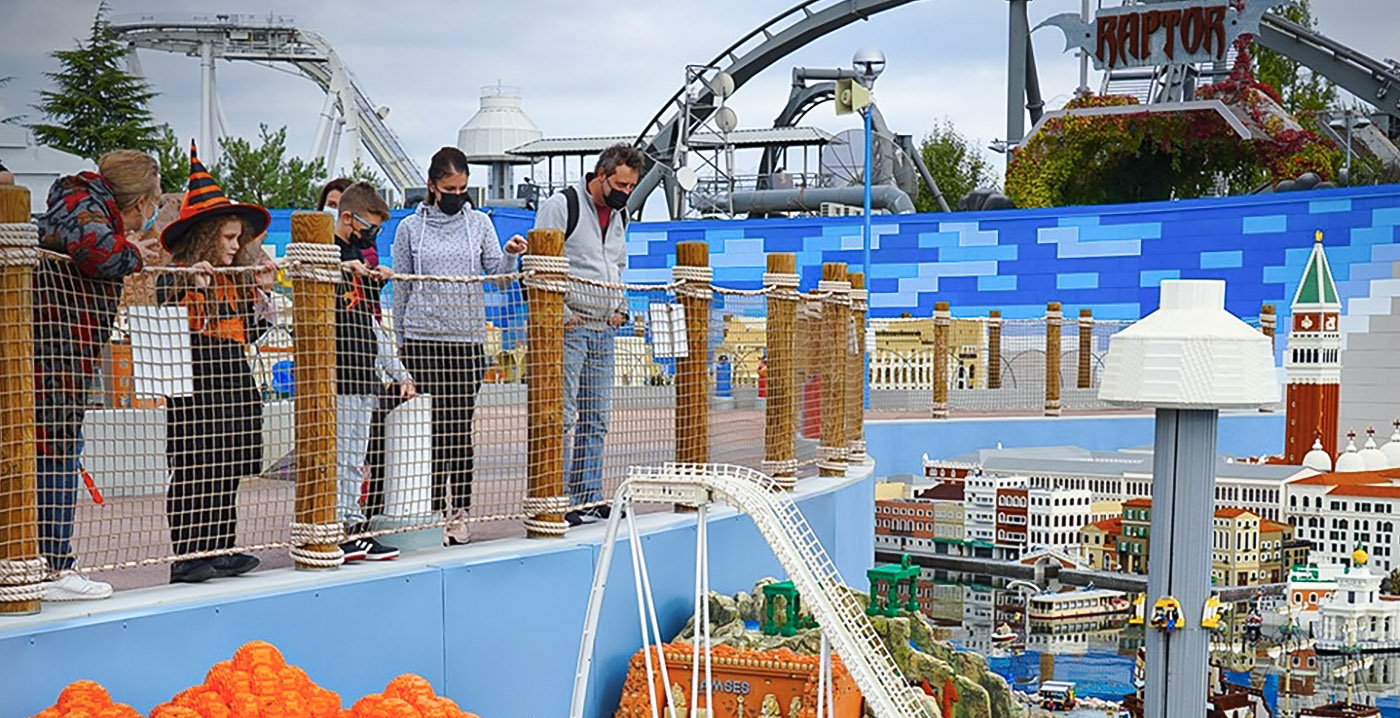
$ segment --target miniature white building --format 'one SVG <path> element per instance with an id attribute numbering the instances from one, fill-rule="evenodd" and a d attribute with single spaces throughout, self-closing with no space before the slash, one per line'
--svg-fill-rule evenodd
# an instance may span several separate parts
<path id="1" fill-rule="evenodd" d="M 1366 651 L 1400 649 L 1400 600 L 1380 596 L 1380 587 L 1387 574 L 1372 570 L 1367 564 L 1367 553 L 1360 548 L 1353 553 L 1353 565 L 1337 575 L 1337 590 L 1320 607 L 1314 629 L 1319 653 L 1340 652 L 1351 647 Z"/>
<path id="2" fill-rule="evenodd" d="M 1045 547 L 1078 554 L 1079 530 L 1092 521 L 1092 500 L 1090 492 L 1085 489 L 1063 489 L 1033 488 L 1028 491 L 1029 504 L 1028 509 L 1029 529 L 1028 548 Z"/>

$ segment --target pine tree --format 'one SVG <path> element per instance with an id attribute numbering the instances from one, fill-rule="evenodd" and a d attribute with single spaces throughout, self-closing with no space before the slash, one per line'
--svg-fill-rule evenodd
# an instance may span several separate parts
<path id="1" fill-rule="evenodd" d="M 46 73 L 56 88 L 40 92 L 40 103 L 34 107 L 49 121 L 30 126 L 37 140 L 49 146 L 93 160 L 114 149 L 154 150 L 160 146 L 160 129 L 154 124 L 149 102 L 155 95 L 144 82 L 124 69 L 125 47 L 117 41 L 105 17 L 107 8 L 104 2 L 97 10 L 86 45 L 80 41 L 76 49 L 55 51 L 51 55 L 60 62 L 60 72 Z"/>

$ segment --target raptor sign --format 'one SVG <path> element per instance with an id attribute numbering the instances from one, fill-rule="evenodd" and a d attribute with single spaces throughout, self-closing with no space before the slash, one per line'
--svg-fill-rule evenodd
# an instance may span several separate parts
<path id="1" fill-rule="evenodd" d="M 1093 56 L 1096 69 L 1210 62 L 1223 61 L 1231 44 L 1241 35 L 1257 33 L 1262 15 L 1271 7 L 1287 4 L 1287 0 L 1242 0 L 1239 10 L 1226 0 L 1207 0 L 1128 5 L 1100 10 L 1091 24 L 1074 13 L 1059 14 L 1046 19 L 1036 27 L 1056 26 L 1066 34 L 1066 49 L 1081 48 Z"/>

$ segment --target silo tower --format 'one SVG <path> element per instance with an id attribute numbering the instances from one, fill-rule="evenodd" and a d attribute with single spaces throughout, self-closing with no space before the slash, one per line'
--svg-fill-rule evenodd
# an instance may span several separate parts
<path id="1" fill-rule="evenodd" d="M 482 88 L 479 111 L 459 129 L 457 146 L 464 152 L 470 164 L 485 165 L 490 168 L 487 200 L 503 200 L 509 197 L 512 165 L 533 163 L 530 159 L 509 154 L 508 150 L 542 138 L 542 133 L 521 109 L 521 97 L 519 88 L 497 84 Z"/>

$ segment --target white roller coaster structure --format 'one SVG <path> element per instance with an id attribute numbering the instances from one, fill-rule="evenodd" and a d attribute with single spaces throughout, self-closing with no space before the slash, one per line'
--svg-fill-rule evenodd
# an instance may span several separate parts
<path id="1" fill-rule="evenodd" d="M 310 157 L 323 159 L 328 170 L 334 172 L 342 131 L 353 163 L 363 146 L 401 194 L 424 183 L 423 175 L 384 121 L 388 109 L 375 107 L 327 40 L 316 33 L 296 27 L 289 17 L 220 14 L 209 16 L 171 18 L 148 16 L 114 18 L 110 26 L 118 40 L 129 45 L 128 63 L 133 72 L 142 74 L 136 49 L 146 49 L 177 53 L 200 58 L 202 72 L 201 85 L 200 147 L 202 155 L 210 164 L 218 160 L 218 141 L 226 125 L 218 99 L 215 69 L 216 58 L 269 64 L 286 62 L 326 92 Z"/>
<path id="2" fill-rule="evenodd" d="M 581 645 L 570 714 L 571 718 L 582 718 L 595 641 L 610 565 L 621 522 L 628 522 L 635 585 L 649 673 L 653 671 L 650 634 L 661 644 L 643 553 L 630 508 L 633 502 L 673 503 L 699 507 L 697 532 L 696 659 L 702 642 L 709 657 L 707 612 L 708 574 L 705 529 L 708 505 L 722 500 L 750 517 L 772 550 L 823 631 L 823 637 L 840 656 L 876 718 L 928 718 L 928 714 L 916 690 L 910 686 L 862 608 L 788 494 L 768 476 L 747 468 L 733 465 L 668 463 L 660 467 L 633 467 L 617 492 L 593 582 Z M 663 686 L 671 686 L 663 652 L 656 650 Z M 698 682 L 692 676 L 692 706 Z M 692 666 L 699 672 L 702 660 L 694 660 Z M 659 705 L 652 695 L 653 716 Z M 824 668 L 824 680 L 829 687 L 829 672 Z M 652 606 L 649 623 L 644 611 Z"/>

